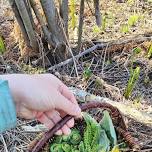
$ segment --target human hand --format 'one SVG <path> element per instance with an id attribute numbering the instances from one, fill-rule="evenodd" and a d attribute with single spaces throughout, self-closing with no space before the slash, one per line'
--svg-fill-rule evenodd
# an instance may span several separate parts
<path id="1" fill-rule="evenodd" d="M 49 74 L 34 75 L 18 74 L 13 74 L 9 75 L 4 75 L 0 77 L 2 79 L 8 80 L 10 89 L 15 102 L 17 114 L 20 118 L 21 117 L 28 119 L 36 119 L 45 124 L 45 126 L 49 128 L 50 129 L 67 114 L 79 117 L 81 115 L 81 111 L 75 98 L 73 94 L 69 91 L 68 87 L 63 84 L 60 80 L 53 75 Z M 58 136 L 59 135 L 64 134 L 66 135 L 70 133 L 70 128 L 74 126 L 74 119 L 71 119 L 67 124 L 63 126 L 61 130 L 57 131 Z"/>

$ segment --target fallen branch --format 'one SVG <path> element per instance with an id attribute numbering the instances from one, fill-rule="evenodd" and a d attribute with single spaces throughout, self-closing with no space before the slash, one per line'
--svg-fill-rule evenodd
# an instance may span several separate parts
<path id="1" fill-rule="evenodd" d="M 97 50 L 103 50 L 108 44 L 108 48 L 111 48 L 108 50 L 111 50 L 111 52 L 115 52 L 112 50 L 118 47 L 118 48 L 120 47 L 121 49 L 119 50 L 122 50 L 125 44 L 131 43 L 132 45 L 133 46 L 132 42 L 133 43 L 141 43 L 145 41 L 150 41 L 152 40 L 152 36 L 148 36 L 146 37 L 145 35 L 141 35 L 141 37 L 139 34 L 139 36 L 128 39 L 116 41 L 107 42 L 103 42 L 97 41 L 93 43 L 95 43 L 97 44 L 93 46 L 88 49 L 87 49 L 83 51 L 79 51 L 82 52 L 74 57 L 77 60 L 87 54 Z M 48 67 L 48 71 L 51 71 L 60 67 L 64 66 L 73 62 L 73 58 L 70 58 L 60 63 L 49 68 Z"/>
<path id="2" fill-rule="evenodd" d="M 98 49 L 103 49 L 101 48 L 105 47 L 105 44 L 98 44 L 96 45 L 95 45 L 90 48 L 75 56 L 75 59 L 78 59 L 83 56 L 94 51 Z M 60 63 L 49 68 L 48 71 L 51 71 L 58 68 L 62 66 L 64 66 L 68 64 L 73 62 L 73 58 L 69 58 L 71 59 L 67 59 L 67 60 Z"/>
<path id="3" fill-rule="evenodd" d="M 70 90 L 74 93 L 78 100 L 83 101 L 84 103 L 84 101 L 88 102 L 93 100 L 95 101 L 99 101 L 110 104 L 113 106 L 117 107 L 123 115 L 127 116 L 135 120 L 144 124 L 152 126 L 152 114 L 145 113 L 146 112 L 139 111 L 132 107 L 126 104 L 110 100 L 110 99 L 104 97 L 96 96 L 79 89 L 71 87 Z M 151 113 L 152 113 L 152 111 L 150 112 Z"/>

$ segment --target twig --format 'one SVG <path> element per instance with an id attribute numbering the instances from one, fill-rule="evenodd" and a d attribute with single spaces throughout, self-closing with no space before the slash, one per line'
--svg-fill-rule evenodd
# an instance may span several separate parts
<path id="1" fill-rule="evenodd" d="M 83 29 L 82 31 L 83 26 L 84 12 L 84 0 L 81 0 L 80 5 L 80 11 L 79 15 L 80 13 L 79 18 L 79 22 L 78 35 L 78 47 L 77 47 L 79 51 L 81 49 L 82 35 Z"/>
<path id="2" fill-rule="evenodd" d="M 84 51 L 81 51 L 83 52 L 75 56 L 75 60 L 76 58 L 77 60 L 81 57 L 85 55 L 94 51 L 94 50 L 101 49 L 107 45 L 104 44 L 99 44 L 95 45 L 88 49 Z M 73 62 L 73 58 L 69 58 L 71 59 L 68 59 L 65 61 L 53 66 L 48 69 L 48 71 L 51 71 L 58 68 L 62 66 L 64 66 L 68 64 Z"/>

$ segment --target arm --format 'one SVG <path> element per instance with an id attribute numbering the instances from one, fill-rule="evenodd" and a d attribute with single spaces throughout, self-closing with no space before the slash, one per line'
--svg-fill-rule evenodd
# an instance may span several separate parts
<path id="1" fill-rule="evenodd" d="M 0 133 L 4 131 L 13 128 L 11 127 L 15 127 L 17 119 L 16 121 L 16 112 L 15 107 L 10 91 L 8 84 L 8 82 L 4 80 L 0 80 Z"/>

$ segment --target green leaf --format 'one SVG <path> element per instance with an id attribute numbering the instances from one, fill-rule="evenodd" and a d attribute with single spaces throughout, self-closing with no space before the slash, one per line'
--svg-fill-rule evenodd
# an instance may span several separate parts
<path id="1" fill-rule="evenodd" d="M 73 129 L 70 135 L 69 142 L 70 140 L 70 144 L 71 143 L 74 145 L 76 145 L 80 143 L 81 141 L 81 136 L 79 131 L 75 129 Z"/>
<path id="2" fill-rule="evenodd" d="M 0 36 L 0 53 L 3 54 L 6 50 L 3 38 Z"/>
<path id="3" fill-rule="evenodd" d="M 71 146 L 70 145 L 66 143 L 62 143 L 62 148 L 64 151 L 65 152 L 71 152 Z"/>
<path id="4" fill-rule="evenodd" d="M 58 143 L 57 144 L 62 142 L 62 136 L 56 136 L 54 142 L 54 143 Z"/>
<path id="5" fill-rule="evenodd" d="M 79 152 L 85 152 L 84 144 L 82 140 L 79 145 Z"/>
<path id="6" fill-rule="evenodd" d="M 142 50 L 141 48 L 137 47 L 133 49 L 133 53 L 135 54 L 139 54 Z"/>
<path id="7" fill-rule="evenodd" d="M 107 136 L 110 140 L 110 142 L 113 146 L 117 144 L 117 139 L 115 130 L 110 116 L 108 112 L 109 111 L 104 111 L 103 114 L 104 114 L 102 120 L 100 121 L 101 129 L 102 127 L 105 131 L 107 135 Z"/>
<path id="8" fill-rule="evenodd" d="M 106 134 L 105 130 L 102 129 L 100 132 L 100 136 L 99 147 L 99 151 L 102 152 L 109 152 L 110 148 L 110 142 Z"/>
<path id="9" fill-rule="evenodd" d="M 50 148 L 50 152 L 64 152 L 62 149 L 62 145 L 61 144 L 57 144 L 55 143 L 51 145 Z"/>

